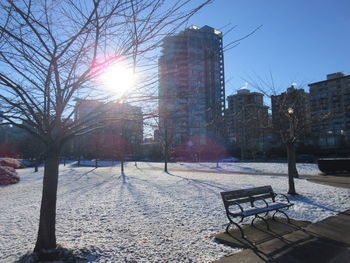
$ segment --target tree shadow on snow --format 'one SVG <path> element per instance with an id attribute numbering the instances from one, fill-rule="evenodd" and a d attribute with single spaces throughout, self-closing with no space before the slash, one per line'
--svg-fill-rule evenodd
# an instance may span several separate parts
<path id="1" fill-rule="evenodd" d="M 164 173 L 170 175 L 168 176 L 173 176 L 181 179 L 192 185 L 198 190 L 202 191 L 204 190 L 208 190 L 213 193 L 218 194 L 218 190 L 226 191 L 232 189 L 227 187 L 227 184 L 224 184 L 207 180 L 193 179 L 185 177 L 168 172 L 164 172 Z"/>
<path id="2" fill-rule="evenodd" d="M 305 203 L 310 205 L 315 206 L 324 210 L 330 211 L 336 213 L 341 213 L 342 211 L 335 210 L 331 208 L 325 206 L 321 204 L 317 203 L 313 200 L 308 197 L 304 196 L 299 194 L 299 195 L 292 196 L 294 195 L 289 196 L 289 199 L 292 201 L 297 201 Z"/>
<path id="3" fill-rule="evenodd" d="M 80 175 L 77 175 L 76 178 L 73 178 L 69 180 L 65 180 L 64 182 L 59 184 L 62 186 L 63 192 L 60 194 L 72 194 L 79 195 L 87 192 L 88 191 L 92 191 L 97 189 L 102 186 L 110 185 L 109 189 L 105 189 L 106 192 L 114 187 L 114 185 L 110 183 L 114 180 L 113 177 L 104 177 L 99 175 L 101 174 L 96 173 L 97 168 L 94 168 Z M 89 183 L 73 184 L 77 181 L 82 179 L 85 178 L 89 181 L 91 178 L 91 183 Z M 90 177 L 86 175 L 94 175 L 95 177 L 88 178 Z M 70 185 L 69 189 L 64 188 L 68 185 Z M 97 178 L 99 180 L 94 180 Z"/>
<path id="4" fill-rule="evenodd" d="M 161 198 L 158 200 L 163 199 L 159 196 L 169 197 L 169 191 L 168 185 L 164 186 L 151 179 L 149 180 L 127 175 L 124 172 L 119 178 L 120 182 L 118 191 L 117 192 L 118 196 L 118 200 L 128 200 L 139 207 L 139 211 L 144 211 L 144 213 L 149 214 L 149 213 L 154 215 L 159 213 L 159 203 L 154 201 L 155 198 L 154 195 L 157 195 L 156 199 Z M 173 203 L 177 200 L 172 200 Z"/>
<path id="5" fill-rule="evenodd" d="M 126 182 L 127 177 L 124 171 L 121 171 L 121 176 L 120 174 L 119 178 L 124 185 Z"/>
<path id="6" fill-rule="evenodd" d="M 131 177 L 129 177 L 124 174 L 124 178 L 122 175 L 119 177 L 121 182 L 119 190 L 117 192 L 119 196 L 118 197 L 119 200 L 129 200 L 134 204 L 136 204 L 139 208 L 141 210 L 149 212 L 156 215 L 158 207 L 153 206 L 147 201 L 150 197 L 148 192 L 141 191 L 141 190 L 137 188 L 136 184 L 133 184 L 131 181 L 137 178 Z M 145 180 L 140 179 L 140 181 L 144 182 Z M 127 199 L 126 196 L 130 196 Z"/>
<path id="7" fill-rule="evenodd" d="M 76 177 L 74 181 L 76 181 L 82 178 L 83 177 L 87 176 L 91 173 L 95 173 L 93 172 L 98 168 L 92 168 L 92 169 L 88 171 L 77 176 Z"/>
<path id="8" fill-rule="evenodd" d="M 59 246 L 55 249 L 46 251 L 41 253 L 35 252 L 29 252 L 21 257 L 13 263 L 30 263 L 51 262 L 62 262 L 66 263 L 81 262 L 94 262 L 98 260 L 102 255 L 100 249 L 91 247 L 87 248 L 75 249 L 70 249 Z"/>

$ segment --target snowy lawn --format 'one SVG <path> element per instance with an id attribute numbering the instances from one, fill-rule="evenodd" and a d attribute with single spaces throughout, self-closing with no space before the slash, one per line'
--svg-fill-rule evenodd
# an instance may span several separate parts
<path id="1" fill-rule="evenodd" d="M 224 171 L 250 173 L 266 173 L 283 174 L 287 174 L 287 167 L 286 163 L 261 163 L 241 162 L 219 163 L 219 167 L 216 167 L 216 163 L 206 162 L 200 163 L 196 163 L 179 162 L 175 163 L 168 163 L 169 169 L 184 170 L 199 170 L 206 171 L 210 170 L 215 171 Z M 320 173 L 317 164 L 298 163 L 297 168 L 300 175 L 315 175 Z M 163 163 L 151 162 L 137 162 L 138 167 L 147 168 L 156 168 L 163 169 L 164 165 Z M 121 164 L 118 162 L 104 161 L 98 161 L 98 167 L 117 166 Z M 81 161 L 81 166 L 86 166 L 95 167 L 95 161 Z M 128 162 L 129 166 L 133 166 L 134 162 Z"/>
<path id="2" fill-rule="evenodd" d="M 124 177 L 120 177 L 120 167 L 104 167 L 100 168 L 86 167 L 61 166 L 59 183 L 57 215 L 57 242 L 68 248 L 87 248 L 99 257 L 90 259 L 95 262 L 209 262 L 240 250 L 213 242 L 213 235 L 224 230 L 227 220 L 220 195 L 220 191 L 267 185 L 271 185 L 276 192 L 287 193 L 287 177 L 222 173 L 216 170 L 212 173 L 199 171 L 216 168 L 214 163 L 178 164 L 169 164 L 170 175 L 162 172 L 162 164 L 152 163 L 138 163 L 137 169 L 133 163 L 127 163 Z M 31 169 L 18 170 L 22 181 L 15 185 L 0 188 L 0 262 L 12 262 L 34 247 L 37 230 L 42 183 L 42 167 L 37 174 Z M 317 184 L 301 179 L 296 179 L 296 189 L 300 196 L 290 198 L 295 204 L 288 213 L 291 218 L 315 222 L 350 208 L 350 190 Z M 243 171 L 285 173 L 287 164 L 226 163 L 220 165 L 222 171 Z M 300 174 L 315 174 L 319 172 L 316 165 L 304 164 Z"/>
<path id="3" fill-rule="evenodd" d="M 283 174 L 287 174 L 288 170 L 286 163 L 253 163 L 249 162 L 247 163 L 243 162 L 219 163 L 219 167 L 216 167 L 216 163 L 204 162 L 206 163 L 183 163 L 169 163 L 168 165 L 169 169 L 192 170 L 205 170 L 238 172 L 249 173 L 266 173 Z M 298 163 L 297 168 L 300 175 L 315 175 L 320 173 L 317 164 Z M 141 167 L 158 167 L 163 169 L 164 164 L 160 163 L 145 162 L 141 163 Z"/>

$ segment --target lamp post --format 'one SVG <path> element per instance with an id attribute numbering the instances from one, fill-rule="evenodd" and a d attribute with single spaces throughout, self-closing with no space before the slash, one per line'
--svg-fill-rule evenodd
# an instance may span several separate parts
<path id="1" fill-rule="evenodd" d="M 294 109 L 290 107 L 287 110 L 287 111 L 289 118 L 289 124 L 290 134 L 289 139 L 292 140 L 294 136 L 294 126 L 293 121 Z"/>
<path id="2" fill-rule="evenodd" d="M 294 180 L 294 176 L 297 177 L 296 168 L 295 166 L 296 164 L 294 144 L 295 143 L 294 124 L 294 109 L 290 107 L 287 110 L 288 115 L 289 119 L 289 136 L 287 140 L 287 145 L 288 165 L 288 176 L 289 188 L 288 193 L 291 194 L 296 194 Z"/>

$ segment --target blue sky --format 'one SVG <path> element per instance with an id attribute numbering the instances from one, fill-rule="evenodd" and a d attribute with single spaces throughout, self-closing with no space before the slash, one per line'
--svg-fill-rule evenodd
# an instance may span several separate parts
<path id="1" fill-rule="evenodd" d="M 223 33 L 231 27 L 237 25 L 236 29 L 224 36 L 224 44 L 239 38 L 253 30 L 260 25 L 264 25 L 255 34 L 244 40 L 235 48 L 225 52 L 225 63 L 226 95 L 230 95 L 243 85 L 245 79 L 268 78 L 271 71 L 277 87 L 282 91 L 293 82 L 304 85 L 305 89 L 308 90 L 307 84 L 326 79 L 326 74 L 340 71 L 350 75 L 350 0 L 217 0 L 190 20 L 190 24 L 194 24 L 199 26 L 208 25 L 218 29 L 231 24 L 223 29 Z"/>

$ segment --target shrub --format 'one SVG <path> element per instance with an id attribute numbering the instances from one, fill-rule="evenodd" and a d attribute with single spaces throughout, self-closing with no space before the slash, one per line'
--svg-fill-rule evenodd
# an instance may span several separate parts
<path id="1" fill-rule="evenodd" d="M 16 169 L 21 168 L 23 168 L 23 164 L 21 164 L 18 160 L 11 158 L 7 158 L 3 159 L 0 159 L 0 166 L 6 166 L 11 167 Z"/>
<path id="2" fill-rule="evenodd" d="M 20 179 L 18 175 L 17 174 L 16 170 L 12 167 L 6 166 L 0 166 L 0 185 L 7 185 L 11 184 L 18 183 Z"/>

